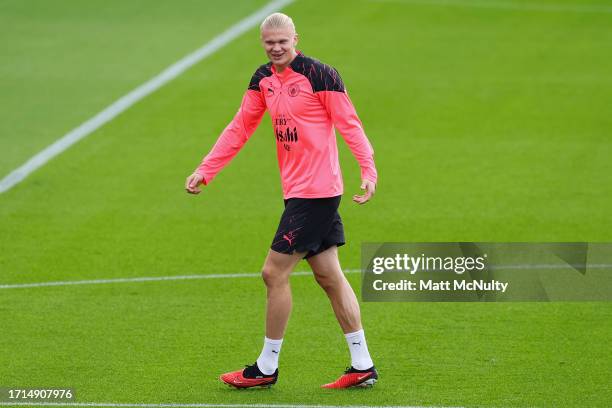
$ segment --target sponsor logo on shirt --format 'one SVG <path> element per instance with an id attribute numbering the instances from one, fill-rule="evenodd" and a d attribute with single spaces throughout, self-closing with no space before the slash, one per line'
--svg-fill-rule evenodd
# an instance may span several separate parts
<path id="1" fill-rule="evenodd" d="M 298 132 L 296 127 L 291 125 L 291 119 L 281 114 L 274 119 L 274 129 L 277 142 L 282 143 L 285 150 L 291 151 L 291 145 L 298 142 Z"/>

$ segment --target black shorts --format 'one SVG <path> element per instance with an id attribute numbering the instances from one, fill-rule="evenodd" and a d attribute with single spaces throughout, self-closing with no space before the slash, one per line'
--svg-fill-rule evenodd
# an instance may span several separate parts
<path id="1" fill-rule="evenodd" d="M 318 254 L 335 245 L 340 246 L 345 244 L 344 230 L 341 218 L 338 212 L 341 196 L 336 197 L 307 199 L 303 198 L 292 198 L 285 200 L 285 209 L 281 217 L 278 229 L 272 242 L 271 249 L 277 252 L 288 254 L 306 252 L 305 258 Z"/>

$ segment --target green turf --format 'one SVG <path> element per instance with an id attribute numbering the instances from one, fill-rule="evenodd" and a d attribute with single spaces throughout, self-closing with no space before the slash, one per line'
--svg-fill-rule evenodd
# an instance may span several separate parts
<path id="1" fill-rule="evenodd" d="M 4 175 L 41 149 L 89 118 L 123 95 L 155 75 L 175 61 L 197 48 L 238 20 L 263 4 L 266 0 L 240 0 L 232 8 L 223 7 L 224 1 L 181 0 L 179 4 L 161 1 L 131 0 L 127 2 L 94 0 L 85 2 L 77 0 L 48 1 L 44 0 L 14 1 L 0 1 L 0 47 L 2 58 L 0 66 L 0 88 L 2 107 L 0 111 L 0 174 Z"/>
<path id="2" fill-rule="evenodd" d="M 341 206 L 349 244 L 340 250 L 344 267 L 358 268 L 361 241 L 612 241 L 612 153 L 610 103 L 612 99 L 612 13 L 431 6 L 398 1 L 323 2 L 301 1 L 288 7 L 301 35 L 300 49 L 339 68 L 376 151 L 380 180 L 375 201 L 361 208 L 348 200 L 358 187 L 358 166 L 340 139 L 347 196 Z M 373 390 L 335 393 L 319 391 L 318 385 L 335 377 L 348 361 L 345 346 L 325 297 L 308 276 L 293 278 L 295 307 L 282 355 L 281 380 L 271 391 L 234 392 L 219 385 L 215 376 L 255 359 L 263 336 L 264 284 L 253 278 L 0 290 L 0 386 L 74 386 L 80 401 L 420 405 L 499 407 L 607 406 L 612 398 L 609 352 L 611 311 L 610 303 L 496 304 L 363 304 L 364 325 L 382 380 Z M 269 117 L 234 161 L 198 198 L 184 194 L 183 181 L 234 114 L 253 70 L 265 60 L 254 29 L 67 151 L 0 198 L 0 283 L 258 271 L 283 208 Z M 0 2 L 3 49 L 0 137 L 0 169 L 4 174 L 42 147 L 263 3 L 239 2 L 230 8 L 198 2 L 88 3 L 57 1 L 52 9 L 43 2 Z M 38 51 L 55 49 L 59 59 Z M 358 275 L 350 275 L 355 288 L 359 287 Z M 585 4 L 567 1 L 538 4 Z"/>
<path id="3" fill-rule="evenodd" d="M 364 323 L 369 330 L 368 341 L 380 370 L 381 380 L 374 389 L 337 392 L 318 390 L 321 383 L 336 377 L 343 368 L 349 353 L 326 300 L 312 278 L 293 277 L 294 309 L 284 344 L 279 384 L 270 390 L 235 391 L 221 385 L 215 375 L 255 359 L 261 340 L 265 291 L 255 278 L 59 288 L 4 292 L 1 305 L 13 309 L 4 327 L 3 349 L 20 350 L 28 338 L 28 354 L 12 354 L 3 365 L 2 379 L 13 384 L 73 385 L 79 397 L 83 401 L 273 403 L 394 405 L 529 406 L 604 406 L 610 395 L 604 375 L 610 363 L 602 355 L 608 329 L 600 324 L 611 315 L 598 304 L 363 304 Z M 351 275 L 352 284 L 358 287 L 358 275 Z M 251 298 L 248 307 L 240 300 Z"/>

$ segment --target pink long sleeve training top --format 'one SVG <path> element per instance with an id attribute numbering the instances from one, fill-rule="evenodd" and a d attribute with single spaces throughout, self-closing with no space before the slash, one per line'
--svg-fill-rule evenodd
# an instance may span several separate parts
<path id="1" fill-rule="evenodd" d="M 320 198 L 337 196 L 343 194 L 343 183 L 334 128 L 341 134 L 361 167 L 361 177 L 376 183 L 377 177 L 372 148 L 364 132 L 362 124 L 348 95 L 339 74 L 334 68 L 299 53 L 286 69 L 279 73 L 271 63 L 260 66 L 251 79 L 248 90 L 244 94 L 240 108 L 231 122 L 224 130 L 209 154 L 205 156 L 201 164 L 196 171 L 203 176 L 205 185 L 210 183 L 220 170 L 229 163 L 255 131 L 267 109 L 271 115 L 275 136 L 284 198 Z"/>

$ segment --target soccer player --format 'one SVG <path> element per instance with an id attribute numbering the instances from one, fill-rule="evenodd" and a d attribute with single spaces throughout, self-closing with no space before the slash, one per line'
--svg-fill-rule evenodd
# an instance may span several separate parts
<path id="1" fill-rule="evenodd" d="M 269 386 L 277 382 L 279 354 L 292 305 L 289 275 L 300 260 L 306 258 L 317 281 L 329 298 L 336 317 L 345 335 L 351 357 L 351 367 L 336 381 L 323 385 L 324 389 L 373 385 L 379 377 L 371 359 L 362 327 L 359 304 L 340 267 L 337 248 L 345 243 L 343 225 L 338 210 L 343 189 L 334 127 L 340 132 L 360 166 L 363 194 L 353 196 L 353 202 L 365 204 L 374 195 L 377 178 L 372 149 L 339 74 L 335 69 L 297 51 L 298 36 L 291 18 L 283 13 L 273 13 L 261 23 L 261 41 L 270 61 L 256 70 L 243 97 L 240 109 L 196 170 L 187 178 L 185 188 L 189 194 L 201 193 L 200 184 L 208 185 L 222 168 L 229 163 L 255 131 L 267 109 L 270 114 L 274 130 L 285 205 L 278 228 L 263 266 L 262 275 L 267 289 L 266 328 L 263 348 L 256 362 L 244 369 L 220 375 L 221 381 L 238 388 Z"/>

